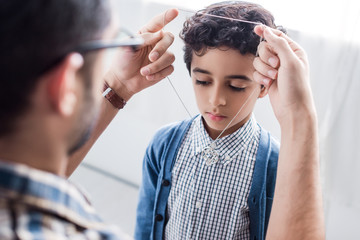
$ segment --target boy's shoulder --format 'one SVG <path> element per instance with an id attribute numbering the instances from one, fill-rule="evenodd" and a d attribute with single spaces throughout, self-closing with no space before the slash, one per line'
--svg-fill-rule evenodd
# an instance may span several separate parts
<path id="1" fill-rule="evenodd" d="M 264 128 L 258 123 L 257 124 L 260 130 L 259 150 L 257 150 L 261 152 L 264 151 L 268 152 L 269 155 L 266 157 L 268 157 L 270 161 L 274 161 L 276 165 L 277 163 L 278 157 L 280 149 L 280 144 L 277 138 L 272 135 L 269 131 Z"/>
<path id="2" fill-rule="evenodd" d="M 171 123 L 164 126 L 163 126 L 157 130 L 153 138 L 153 142 L 169 141 L 174 135 L 175 134 L 179 135 L 177 134 L 183 135 L 191 124 L 193 120 L 194 119 L 188 119 L 180 121 Z"/>
<path id="3" fill-rule="evenodd" d="M 149 147 L 153 149 L 153 150 L 158 149 L 158 150 L 167 146 L 174 143 L 177 144 L 181 141 L 184 135 L 191 124 L 193 120 L 194 119 L 187 119 L 185 120 L 184 120 L 168 124 L 158 129 L 152 139 L 149 145 Z"/>
<path id="4" fill-rule="evenodd" d="M 160 169 L 160 159 L 165 155 L 170 154 L 170 155 L 175 153 L 175 151 L 180 143 L 192 122 L 193 118 L 177 122 L 166 125 L 158 129 L 147 148 L 146 154 L 148 161 L 152 162 L 153 165 L 158 169 Z"/>
<path id="5" fill-rule="evenodd" d="M 279 149 L 280 147 L 280 141 L 267 130 L 258 123 L 257 124 L 260 130 L 260 141 L 264 140 L 266 137 L 268 144 L 271 144 L 275 149 Z"/>

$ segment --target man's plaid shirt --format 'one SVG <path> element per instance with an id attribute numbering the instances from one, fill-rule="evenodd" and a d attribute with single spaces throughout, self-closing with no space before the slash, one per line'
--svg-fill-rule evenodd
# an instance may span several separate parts
<path id="1" fill-rule="evenodd" d="M 0 239 L 4 240 L 27 239 L 36 240 L 49 239 L 53 240 L 62 239 L 127 239 L 117 228 L 104 224 L 98 216 L 86 197 L 75 185 L 71 184 L 68 180 L 47 172 L 40 171 L 20 164 L 11 164 L 0 161 Z"/>

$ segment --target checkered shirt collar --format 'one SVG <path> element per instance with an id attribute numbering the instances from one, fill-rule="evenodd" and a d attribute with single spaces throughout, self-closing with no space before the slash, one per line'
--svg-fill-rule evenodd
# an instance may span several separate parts
<path id="1" fill-rule="evenodd" d="M 240 153 L 249 146 L 250 142 L 254 141 L 254 136 L 256 128 L 257 127 L 255 117 L 252 115 L 248 121 L 241 127 L 233 133 L 221 138 L 216 141 L 216 149 L 220 156 L 220 162 L 226 163 L 232 160 Z M 211 138 L 207 132 L 203 123 L 202 115 L 200 115 L 194 119 L 194 121 L 191 135 L 192 149 L 193 156 L 194 156 L 202 153 L 204 149 L 215 141 Z"/>

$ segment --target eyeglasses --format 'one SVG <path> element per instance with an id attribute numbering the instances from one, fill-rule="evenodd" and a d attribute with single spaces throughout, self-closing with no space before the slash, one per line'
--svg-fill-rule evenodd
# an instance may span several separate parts
<path id="1" fill-rule="evenodd" d="M 131 47 L 134 51 L 135 50 L 144 43 L 143 39 L 138 37 L 136 37 L 127 30 L 123 28 L 121 28 L 118 33 L 115 39 L 107 40 L 98 40 L 86 42 L 74 48 L 73 52 L 84 53 L 91 51 L 109 48 L 127 47 Z"/>
<path id="2" fill-rule="evenodd" d="M 54 67 L 62 61 L 66 56 L 68 54 L 72 52 L 76 52 L 82 54 L 93 51 L 104 49 L 113 48 L 126 47 L 130 47 L 135 52 L 144 42 L 143 38 L 136 37 L 127 30 L 123 28 L 120 28 L 117 35 L 114 39 L 106 40 L 95 40 L 86 42 L 79 45 L 74 48 L 56 59 L 49 64 L 40 71 L 38 75 L 41 75 Z"/>

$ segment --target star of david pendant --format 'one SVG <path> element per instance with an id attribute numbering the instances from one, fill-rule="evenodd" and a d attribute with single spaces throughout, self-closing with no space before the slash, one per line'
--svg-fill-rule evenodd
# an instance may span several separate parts
<path id="1" fill-rule="evenodd" d="M 213 142 L 207 147 L 203 150 L 202 155 L 205 161 L 207 166 L 209 166 L 218 162 L 219 160 L 219 153 L 215 150 L 216 146 L 215 142 Z"/>

